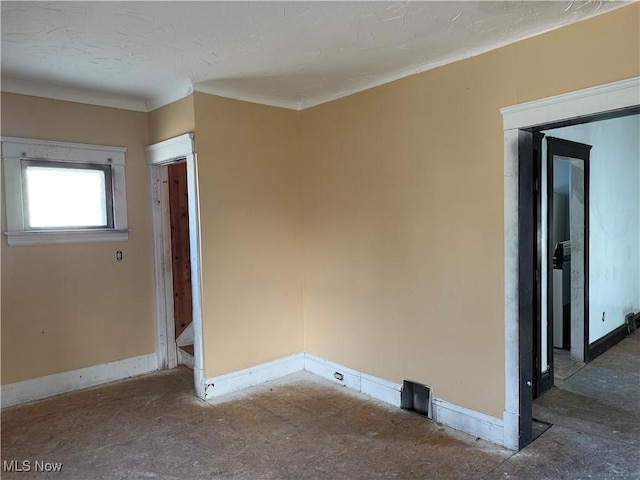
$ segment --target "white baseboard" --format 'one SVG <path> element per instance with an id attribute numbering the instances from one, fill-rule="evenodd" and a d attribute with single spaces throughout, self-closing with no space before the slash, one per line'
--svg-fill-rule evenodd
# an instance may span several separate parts
<path id="1" fill-rule="evenodd" d="M 459 406 L 437 398 L 433 398 L 433 410 L 434 420 L 440 423 L 500 445 L 504 445 L 503 420 L 478 412 L 474 410 Z"/>
<path id="2" fill-rule="evenodd" d="M 60 394 L 91 387 L 148 373 L 157 370 L 156 353 L 149 354 L 106 363 L 46 376 L 1 386 L 1 404 L 3 408 L 42 399 Z"/>
<path id="3" fill-rule="evenodd" d="M 348 387 L 357 391 L 361 391 L 361 372 L 349 368 L 335 363 L 325 359 L 320 358 L 305 352 L 304 370 L 308 371 L 317 375 L 334 383 Z M 342 378 L 338 377 L 342 374 Z"/>
<path id="4" fill-rule="evenodd" d="M 503 440 L 502 444 L 507 448 L 518 451 L 519 447 L 519 437 L 518 433 L 519 429 L 518 422 L 519 424 L 519 415 L 505 410 L 503 414 Z"/>
<path id="5" fill-rule="evenodd" d="M 333 382 L 359 391 L 372 397 L 394 406 L 400 407 L 402 385 L 351 369 L 327 360 L 305 353 L 305 370 L 320 376 Z M 434 420 L 456 429 L 476 436 L 500 445 L 504 445 L 502 420 L 434 397 L 432 409 Z M 336 373 L 343 376 L 342 381 L 335 378 Z"/>
<path id="6" fill-rule="evenodd" d="M 393 406 L 400 407 L 402 385 L 352 369 L 308 353 L 301 353 L 249 368 L 205 380 L 205 398 L 208 399 L 256 385 L 304 370 L 335 383 L 363 393 Z M 512 445 L 505 445 L 503 421 L 502 420 L 434 397 L 432 409 L 435 421 L 461 431 L 509 448 Z"/>
<path id="7" fill-rule="evenodd" d="M 397 407 L 400 407 L 401 403 L 401 395 L 402 385 L 391 382 L 365 373 L 361 373 L 361 392 L 382 401 Z"/>
<path id="8" fill-rule="evenodd" d="M 204 379 L 205 400 L 250 387 L 294 373 L 304 370 L 304 353 L 299 353 L 269 362 L 245 369 L 216 377 L 212 377 Z"/>
<path id="9" fill-rule="evenodd" d="M 395 406 L 400 407 L 400 399 L 401 385 L 340 365 L 325 359 L 320 358 L 306 352 L 305 357 L 305 370 L 338 384 L 340 384 L 361 392 L 372 397 Z"/>
<path id="10" fill-rule="evenodd" d="M 237 391 L 305 370 L 333 382 L 363 393 L 393 406 L 400 407 L 401 401 L 401 385 L 341 365 L 308 353 L 298 353 L 236 372 L 204 379 L 203 384 L 198 386 L 204 390 L 202 397 L 209 399 Z M 157 370 L 156 353 L 140 356 L 2 386 L 1 405 L 6 407 L 41 399 L 56 395 L 148 373 Z M 512 441 L 504 438 L 504 424 L 502 420 L 434 397 L 432 410 L 435 421 L 506 447 L 513 448 Z"/>

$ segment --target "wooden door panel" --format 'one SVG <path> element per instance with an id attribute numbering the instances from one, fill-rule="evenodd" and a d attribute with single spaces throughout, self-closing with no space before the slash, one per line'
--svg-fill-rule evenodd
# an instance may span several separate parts
<path id="1" fill-rule="evenodd" d="M 171 231 L 171 244 L 173 279 L 175 335 L 176 339 L 192 321 L 192 299 L 189 234 L 188 199 L 186 162 L 168 165 L 169 196 Z"/>

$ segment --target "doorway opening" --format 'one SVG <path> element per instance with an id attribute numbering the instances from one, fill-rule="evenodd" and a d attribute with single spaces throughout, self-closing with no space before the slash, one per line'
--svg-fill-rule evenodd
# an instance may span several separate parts
<path id="1" fill-rule="evenodd" d="M 548 130 L 535 134 L 534 147 L 535 183 L 539 188 L 534 189 L 535 236 L 538 240 L 534 260 L 537 273 L 534 279 L 534 288 L 536 292 L 533 340 L 533 399 L 538 397 L 579 369 L 585 363 L 589 332 L 589 291 L 588 287 L 589 255 L 589 162 L 591 146 L 550 136 Z"/>
<path id="2" fill-rule="evenodd" d="M 538 247 L 542 241 L 536 227 L 541 210 L 536 204 L 536 174 L 538 166 L 533 159 L 534 132 L 540 132 L 555 128 L 636 114 L 640 111 L 640 77 L 630 79 L 501 109 L 503 116 L 504 135 L 505 275 L 505 409 L 503 419 L 504 445 L 511 448 L 521 449 L 531 442 L 533 437 L 533 397 L 534 383 L 533 326 L 542 307 L 535 280 L 542 276 L 540 269 L 536 268 Z M 584 343 L 588 349 L 589 338 Z"/>
<path id="3" fill-rule="evenodd" d="M 196 166 L 193 134 L 189 133 L 146 147 L 150 173 L 154 243 L 154 258 L 157 342 L 156 349 L 159 369 L 170 369 L 182 364 L 193 368 L 195 393 L 199 398 L 204 398 L 200 276 L 201 264 Z"/>
<path id="4" fill-rule="evenodd" d="M 169 221 L 162 224 L 169 227 L 168 239 L 170 244 L 171 258 L 170 266 L 172 273 L 172 295 L 167 295 L 167 300 L 172 299 L 173 309 L 174 339 L 177 351 L 177 364 L 193 368 L 194 362 L 192 308 L 192 290 L 190 252 L 187 175 L 187 168 L 186 161 L 181 161 L 160 167 L 162 178 L 166 175 L 169 209 Z"/>

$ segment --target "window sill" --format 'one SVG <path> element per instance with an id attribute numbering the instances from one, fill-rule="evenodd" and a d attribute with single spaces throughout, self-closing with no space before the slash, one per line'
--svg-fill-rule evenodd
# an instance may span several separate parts
<path id="1" fill-rule="evenodd" d="M 109 229 L 103 230 L 69 230 L 47 231 L 24 231 L 4 232 L 9 246 L 33 245 L 58 244 L 79 243 L 112 242 L 128 241 L 129 233 L 133 229 L 123 229 L 119 230 Z"/>

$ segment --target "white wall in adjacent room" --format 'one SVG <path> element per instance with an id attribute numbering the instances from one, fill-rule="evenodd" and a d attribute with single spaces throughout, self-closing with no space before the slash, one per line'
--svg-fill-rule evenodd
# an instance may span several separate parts
<path id="1" fill-rule="evenodd" d="M 640 116 L 635 115 L 546 131 L 547 135 L 592 145 L 590 161 L 590 195 L 589 248 L 590 252 L 589 277 L 589 342 L 592 343 L 624 323 L 624 318 L 627 313 L 640 310 Z"/>

